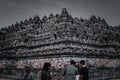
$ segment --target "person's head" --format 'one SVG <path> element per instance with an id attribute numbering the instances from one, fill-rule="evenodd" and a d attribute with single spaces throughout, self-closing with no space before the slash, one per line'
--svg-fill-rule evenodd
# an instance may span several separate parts
<path id="1" fill-rule="evenodd" d="M 81 60 L 80 63 L 81 65 L 85 65 L 85 60 Z"/>
<path id="2" fill-rule="evenodd" d="M 30 73 L 32 70 L 33 69 L 29 66 L 25 66 L 25 69 L 26 73 Z"/>
<path id="3" fill-rule="evenodd" d="M 45 62 L 47 63 L 44 63 L 43 70 L 48 72 L 51 67 L 51 64 L 49 62 Z"/>
<path id="4" fill-rule="evenodd" d="M 71 65 L 75 65 L 77 63 L 73 60 L 71 60 L 70 63 Z"/>

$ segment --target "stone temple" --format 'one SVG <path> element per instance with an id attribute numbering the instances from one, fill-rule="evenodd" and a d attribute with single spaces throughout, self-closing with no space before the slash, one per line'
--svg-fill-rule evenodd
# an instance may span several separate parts
<path id="1" fill-rule="evenodd" d="M 85 60 L 88 67 L 90 71 L 90 78 L 92 78 L 92 80 L 101 80 L 115 78 L 120 77 L 120 26 L 112 26 L 108 25 L 105 19 L 99 18 L 101 17 L 92 16 L 88 19 L 79 18 L 75 17 L 72 17 L 65 8 L 63 8 L 61 13 L 59 14 L 53 15 L 52 13 L 48 16 L 50 17 L 44 16 L 44 17 L 40 19 L 41 18 L 37 15 L 36 15 L 32 18 L 26 19 L 25 21 L 17 22 L 14 24 L 10 26 L 3 28 L 0 29 L 0 71 L 1 71 L 0 75 L 8 74 L 15 74 L 15 71 L 20 73 L 20 69 L 23 69 L 26 65 L 30 65 L 31 66 L 35 69 L 41 69 L 43 66 L 44 62 L 51 62 L 52 66 L 53 66 L 58 69 L 63 67 L 71 60 L 75 60 L 77 63 L 81 60 Z M 22 76 L 17 74 L 16 74 L 18 76 Z"/>

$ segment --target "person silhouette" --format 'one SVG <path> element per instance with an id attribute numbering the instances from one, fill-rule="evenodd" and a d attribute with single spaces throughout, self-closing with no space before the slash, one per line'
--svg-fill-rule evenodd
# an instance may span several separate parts
<path id="1" fill-rule="evenodd" d="M 24 74 L 23 80 L 35 80 L 35 77 L 32 71 L 32 68 L 30 66 L 26 66 L 25 69 L 25 76 Z"/>
<path id="2" fill-rule="evenodd" d="M 50 80 L 57 74 L 52 75 L 51 73 L 50 75 L 51 64 L 48 62 L 44 63 L 44 64 L 41 74 L 41 80 Z"/>
<path id="3" fill-rule="evenodd" d="M 75 62 L 76 61 L 72 60 L 70 61 L 70 65 L 67 65 L 65 68 L 63 76 L 64 74 L 64 77 L 65 75 L 64 80 L 75 80 L 76 78 L 77 69 L 75 67 Z"/>
<path id="4" fill-rule="evenodd" d="M 79 79 L 80 80 L 89 80 L 89 73 L 88 69 L 85 65 L 85 60 L 81 60 L 80 63 L 81 69 L 80 67 L 79 76 L 80 74 Z"/>

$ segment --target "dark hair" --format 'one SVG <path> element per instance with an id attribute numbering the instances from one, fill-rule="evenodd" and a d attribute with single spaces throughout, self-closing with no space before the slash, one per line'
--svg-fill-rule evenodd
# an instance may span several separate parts
<path id="1" fill-rule="evenodd" d="M 33 69 L 29 66 L 25 66 L 25 71 L 28 73 L 30 73 L 32 70 Z"/>
<path id="2" fill-rule="evenodd" d="M 85 64 L 85 60 L 81 60 L 80 63 L 80 64 L 84 65 Z"/>
<path id="3" fill-rule="evenodd" d="M 48 72 L 49 70 L 49 66 L 51 66 L 51 64 L 47 62 L 48 63 L 44 63 L 43 70 Z"/>
<path id="4" fill-rule="evenodd" d="M 72 60 L 71 59 L 70 64 L 74 64 L 73 65 L 76 63 L 74 62 L 76 61 Z"/>

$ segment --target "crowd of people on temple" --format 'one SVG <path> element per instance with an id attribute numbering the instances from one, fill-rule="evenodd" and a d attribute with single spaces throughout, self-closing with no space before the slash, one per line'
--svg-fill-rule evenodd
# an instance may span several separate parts
<path id="1" fill-rule="evenodd" d="M 48 69 L 51 68 L 50 73 L 53 75 L 50 75 L 54 78 L 51 80 L 63 80 L 63 77 L 66 80 L 67 80 L 66 76 L 68 75 L 66 74 L 71 73 L 71 71 L 75 72 L 75 74 L 73 74 L 73 77 L 71 75 L 70 77 L 75 78 L 77 79 L 75 80 L 78 80 L 80 73 L 78 73 L 80 65 L 78 64 L 81 62 L 78 62 L 83 60 L 81 59 L 77 59 L 73 61 L 71 57 L 70 59 L 66 60 L 65 64 L 64 61 L 61 63 L 61 59 L 56 59 L 36 60 L 31 61 L 29 60 L 27 61 L 25 60 L 17 62 L 17 64 L 13 66 L 17 66 L 14 68 L 11 67 L 11 69 L 24 69 L 24 67 L 26 71 L 25 73 L 23 76 L 23 71 L 24 72 L 23 70 L 15 71 L 15 74 L 12 74 L 18 76 L 16 77 L 24 78 L 22 77 L 24 76 L 25 79 L 23 80 L 29 80 L 26 78 L 30 78 L 31 75 L 33 79 L 34 77 L 38 79 L 40 79 L 42 74 L 40 73 L 42 73 L 40 69 L 46 70 L 46 66 Z M 108 59 L 110 60 L 104 59 L 103 60 L 97 59 L 88 59 L 90 60 L 83 59 L 86 63 L 87 67 L 91 70 L 89 70 L 90 72 L 89 76 L 90 74 L 90 76 L 96 78 L 94 77 L 99 77 L 104 75 L 105 76 L 111 76 L 112 78 L 113 74 L 112 75 L 113 71 L 116 77 L 117 76 L 119 75 L 119 65 L 120 65 L 118 60 L 114 60 Z M 12 66 L 15 62 L 13 61 L 9 62 L 5 61 L 4 64 L 9 67 L 10 64 Z M 3 66 L 0 64 L 1 69 L 4 69 L 5 67 L 5 65 Z M 44 70 L 43 72 L 43 76 L 47 74 Z M 36 69 L 38 69 L 36 74 L 35 68 Z M 70 62 L 72 65 L 72 66 L 68 63 Z M 9 75 L 11 74 L 7 72 L 9 71 L 5 72 L 8 73 Z M 70 61 L 68 60 L 72 60 L 72 62 Z M 0 62 L 1 64 L 2 62 L 2 61 Z M 68 71 L 68 73 L 67 72 L 65 71 Z M 2 74 L 4 75 L 3 72 Z M 72 70 L 70 69 L 72 68 Z M 46 76 L 45 78 L 47 78 Z"/>
<path id="2" fill-rule="evenodd" d="M 85 64 L 85 62 L 86 61 L 82 60 L 78 63 L 76 65 L 76 63 L 73 59 L 72 61 L 71 59 L 70 64 L 65 65 L 64 70 L 63 68 L 63 73 L 61 75 L 65 76 L 64 77 L 63 79 L 55 79 L 56 80 L 89 80 L 89 71 Z M 54 72 L 51 72 L 52 67 L 51 69 L 51 63 L 47 62 L 45 62 L 41 72 L 39 75 L 40 75 L 39 80 L 54 80 L 53 78 L 58 74 Z M 35 76 L 32 72 L 32 68 L 30 66 L 26 66 L 28 67 L 25 67 L 25 73 L 23 77 L 23 80 L 35 80 Z"/>
<path id="3" fill-rule="evenodd" d="M 112 74 L 107 72 L 106 70 L 105 72 L 103 68 L 103 70 L 95 69 L 95 71 L 93 72 L 88 72 L 92 70 L 88 69 L 91 68 L 86 66 L 88 66 L 85 62 L 85 60 L 81 60 L 80 62 L 76 62 L 73 60 L 71 60 L 69 64 L 64 65 L 64 66 L 63 68 L 58 71 L 60 72 L 56 72 L 51 69 L 53 69 L 52 67 L 52 63 L 46 62 L 45 62 L 41 71 L 38 75 L 39 77 L 36 78 L 39 80 L 89 80 L 89 76 L 94 77 L 98 78 L 97 77 L 105 75 L 103 76 L 111 76 L 112 78 Z M 34 73 L 33 75 L 32 70 L 29 70 L 29 73 L 27 73 L 27 70 L 30 68 L 26 69 L 26 73 L 24 77 L 22 78 L 25 80 L 30 80 L 28 79 L 33 80 L 35 80 L 36 79 Z M 115 71 L 118 69 L 114 70 L 114 74 L 117 76 L 119 75 L 119 71 Z M 26 74 L 28 74 L 28 77 L 26 77 Z M 93 74 L 95 75 L 92 75 Z M 99 76 L 98 75 L 99 73 Z"/>

